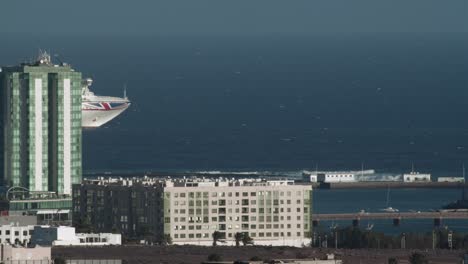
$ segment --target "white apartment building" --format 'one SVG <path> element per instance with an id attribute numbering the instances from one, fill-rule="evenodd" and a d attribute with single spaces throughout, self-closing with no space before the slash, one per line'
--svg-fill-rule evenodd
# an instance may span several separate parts
<path id="1" fill-rule="evenodd" d="M 299 247 L 310 243 L 311 223 L 311 195 L 312 187 L 308 185 L 300 185 L 288 180 L 271 181 L 254 179 L 230 180 L 186 179 L 182 180 L 166 181 L 164 189 L 164 233 L 171 236 L 174 244 L 212 245 L 212 234 L 216 231 L 220 232 L 223 238 L 220 244 L 231 245 L 235 244 L 235 233 L 247 233 L 256 245 L 286 245 Z"/>
<path id="2" fill-rule="evenodd" d="M 29 243 L 32 232 L 33 228 L 34 230 L 34 225 L 21 226 L 16 224 L 9 224 L 7 225 L 1 225 L 0 228 L 0 244 L 21 244 L 26 245 Z"/>

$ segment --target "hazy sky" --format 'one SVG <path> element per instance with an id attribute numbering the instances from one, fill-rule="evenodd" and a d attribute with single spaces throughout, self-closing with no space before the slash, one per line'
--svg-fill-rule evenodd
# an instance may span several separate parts
<path id="1" fill-rule="evenodd" d="M 374 32 L 468 32 L 468 0 L 229 0 L 169 0 L 165 1 L 155 0 L 80 0 L 76 1 L 60 0 L 47 0 L 37 1 L 15 0 L 0 2 L 0 32 L 68 34 L 82 33 L 101 34 L 131 34 L 166 35 L 207 34 L 212 35 L 229 34 L 275 34 L 279 33 L 298 34 Z"/>

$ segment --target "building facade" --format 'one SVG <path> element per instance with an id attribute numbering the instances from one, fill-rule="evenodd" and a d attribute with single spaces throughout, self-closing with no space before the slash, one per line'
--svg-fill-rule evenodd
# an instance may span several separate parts
<path id="1" fill-rule="evenodd" d="M 235 233 L 249 234 L 255 244 L 300 246 L 310 243 L 311 225 L 311 185 L 297 185 L 292 181 L 269 181 L 253 179 L 225 180 L 191 179 L 170 180 L 169 179 L 106 179 L 90 180 L 73 186 L 73 203 L 74 221 L 87 222 L 99 231 L 120 230 L 125 236 L 136 237 L 152 234 L 160 238 L 170 236 L 174 244 L 189 244 L 212 245 L 212 235 L 216 230 L 220 235 L 220 241 L 229 244 L 235 244 Z"/>
<path id="2" fill-rule="evenodd" d="M 23 187 L 31 191 L 51 191 L 60 194 L 71 195 L 71 184 L 80 182 L 82 173 L 81 164 L 81 73 L 75 71 L 68 65 L 53 65 L 48 54 L 42 53 L 37 62 L 13 67 L 2 67 L 0 74 L 0 98 L 1 102 L 0 113 L 0 170 L 3 185 L 13 187 L 18 186 Z"/>

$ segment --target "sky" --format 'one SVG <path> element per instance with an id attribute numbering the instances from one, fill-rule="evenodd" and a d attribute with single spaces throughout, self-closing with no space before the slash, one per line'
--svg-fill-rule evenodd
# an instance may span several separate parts
<path id="1" fill-rule="evenodd" d="M 308 35 L 328 33 L 397 32 L 468 32 L 468 0 L 229 0 L 132 0 L 81 0 L 77 1 L 61 0 L 46 0 L 38 1 L 17 0 L 13 1 L 1 1 L 0 9 L 0 33 L 71 35 L 75 34 L 106 35 L 247 35 L 270 34 L 287 34 Z"/>

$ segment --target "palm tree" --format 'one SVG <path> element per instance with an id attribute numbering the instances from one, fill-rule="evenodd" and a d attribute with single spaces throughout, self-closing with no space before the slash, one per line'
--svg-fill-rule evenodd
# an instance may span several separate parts
<path id="1" fill-rule="evenodd" d="M 239 247 L 240 246 L 240 242 L 243 241 L 244 235 L 243 233 L 237 232 L 234 236 L 236 244 L 236 247 Z"/>
<path id="2" fill-rule="evenodd" d="M 213 246 L 216 246 L 218 241 L 222 238 L 222 236 L 221 232 L 218 231 L 214 231 L 212 235 L 213 241 Z"/>
<path id="3" fill-rule="evenodd" d="M 246 231 L 244 234 L 243 232 L 242 241 L 244 246 L 248 245 L 252 245 L 253 244 L 253 240 Z"/>

